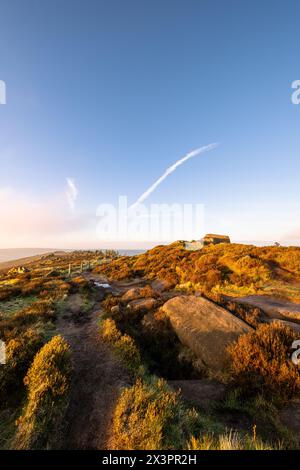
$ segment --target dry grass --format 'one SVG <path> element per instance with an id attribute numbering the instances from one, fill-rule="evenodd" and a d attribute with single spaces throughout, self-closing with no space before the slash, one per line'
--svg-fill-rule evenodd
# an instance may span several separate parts
<path id="1" fill-rule="evenodd" d="M 71 369 L 69 344 L 59 336 L 55 336 L 38 352 L 24 380 L 27 390 L 27 403 L 20 418 L 16 421 L 18 427 L 15 442 L 16 449 L 43 449 L 51 447 L 59 433 L 66 408 L 68 395 Z"/>
<path id="2" fill-rule="evenodd" d="M 116 407 L 113 422 L 113 429 L 112 448 L 119 450 L 149 450 L 180 449 L 192 430 L 198 415 L 196 412 L 185 408 L 177 392 L 171 391 L 163 380 L 155 380 L 150 383 L 143 383 L 139 378 L 133 387 L 123 390 Z"/>
<path id="3" fill-rule="evenodd" d="M 101 322 L 100 328 L 100 334 L 104 341 L 105 341 L 112 345 L 116 353 L 121 359 L 128 368 L 137 374 L 141 365 L 141 359 L 139 350 L 133 339 L 127 334 L 122 335 L 113 319 L 106 319 Z"/>
<path id="4" fill-rule="evenodd" d="M 16 403 L 22 395 L 23 389 L 23 379 L 36 353 L 42 345 L 44 341 L 43 336 L 36 331 L 29 328 L 24 334 L 8 340 L 6 347 L 6 364 L 0 367 L 0 391 L 1 399 L 0 408 Z"/>
<path id="5" fill-rule="evenodd" d="M 280 443 L 276 444 L 276 445 L 263 442 L 261 439 L 256 437 L 254 427 L 254 432 L 252 436 L 248 435 L 249 434 L 243 435 L 235 431 L 231 430 L 219 436 L 209 435 L 204 435 L 198 438 L 196 438 L 193 436 L 187 444 L 187 450 L 217 450 L 226 451 L 249 450 L 278 450 L 281 448 Z"/>

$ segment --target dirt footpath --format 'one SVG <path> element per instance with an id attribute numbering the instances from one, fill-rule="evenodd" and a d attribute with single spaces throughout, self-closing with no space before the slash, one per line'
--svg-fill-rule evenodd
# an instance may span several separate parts
<path id="1" fill-rule="evenodd" d="M 112 422 L 112 417 L 116 402 L 122 388 L 131 383 L 128 374 L 120 362 L 106 344 L 102 342 L 99 333 L 99 318 L 101 314 L 100 305 L 96 303 L 90 314 L 82 315 L 82 304 L 79 294 L 69 296 L 66 312 L 57 319 L 57 330 L 70 344 L 72 351 L 72 359 L 74 368 L 73 379 L 71 386 L 70 403 L 66 418 L 67 424 L 65 435 L 59 447 L 63 449 L 106 449 Z"/>

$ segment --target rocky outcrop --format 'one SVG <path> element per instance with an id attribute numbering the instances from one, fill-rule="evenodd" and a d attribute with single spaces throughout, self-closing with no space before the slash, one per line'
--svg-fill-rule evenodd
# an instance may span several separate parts
<path id="1" fill-rule="evenodd" d="M 127 309 L 135 313 L 146 313 L 153 309 L 157 304 L 157 303 L 156 299 L 152 298 L 149 298 L 145 299 L 139 299 L 133 300 L 127 304 Z"/>
<path id="2" fill-rule="evenodd" d="M 142 288 L 138 287 L 134 287 L 129 289 L 124 293 L 122 297 L 122 301 L 130 301 L 138 299 L 142 297 L 142 291 L 141 293 Z"/>
<path id="3" fill-rule="evenodd" d="M 266 318 L 273 319 L 292 321 L 298 321 L 300 324 L 300 304 L 294 303 L 287 300 L 281 299 L 276 298 L 276 297 L 260 295 L 252 295 L 234 299 L 240 303 L 242 303 L 260 308 L 265 314 Z"/>
<path id="4" fill-rule="evenodd" d="M 130 301 L 134 300 L 147 298 L 151 297 L 155 297 L 158 295 L 157 294 L 153 288 L 149 285 L 148 286 L 140 287 L 134 287 L 127 290 L 123 295 L 121 299 L 123 301 Z"/>
<path id="5" fill-rule="evenodd" d="M 202 241 L 204 245 L 214 244 L 225 243 L 230 243 L 230 239 L 229 236 L 225 235 L 210 234 L 206 234 L 203 238 Z"/>
<path id="6" fill-rule="evenodd" d="M 227 346 L 236 340 L 240 335 L 254 331 L 249 325 L 226 310 L 210 301 L 201 297 L 191 296 L 178 296 L 167 301 L 162 307 L 163 312 L 169 319 L 172 326 L 180 340 L 184 345 L 188 346 L 201 361 L 204 367 L 216 370 L 222 370 L 228 366 L 229 357 L 226 350 Z"/>

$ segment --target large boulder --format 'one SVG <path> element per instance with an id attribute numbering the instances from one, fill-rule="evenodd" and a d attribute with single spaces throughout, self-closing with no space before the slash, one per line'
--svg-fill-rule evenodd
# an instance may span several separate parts
<path id="1" fill-rule="evenodd" d="M 217 370 L 223 370 L 228 364 L 229 357 L 226 350 L 228 345 L 237 340 L 240 335 L 254 331 L 249 325 L 223 308 L 204 298 L 192 296 L 181 296 L 175 297 L 169 300 L 162 306 L 162 310 L 169 319 L 172 326 L 183 344 L 189 347 L 200 360 L 205 368 Z"/>

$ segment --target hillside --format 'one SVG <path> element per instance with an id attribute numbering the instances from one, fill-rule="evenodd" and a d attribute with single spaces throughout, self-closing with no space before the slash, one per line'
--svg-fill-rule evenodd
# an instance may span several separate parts
<path id="1" fill-rule="evenodd" d="M 85 449 L 255 449 L 300 448 L 300 432 L 297 420 L 300 410 L 300 368 L 291 361 L 292 344 L 300 335 L 300 247 L 260 247 L 232 244 L 209 245 L 198 251 L 187 251 L 182 241 L 166 246 L 159 246 L 140 255 L 125 257 L 113 252 L 91 252 L 55 253 L 38 257 L 24 266 L 2 271 L 0 281 L 0 337 L 6 344 L 6 364 L 0 366 L 0 447 L 20 449 L 72 448 Z"/>
<path id="2" fill-rule="evenodd" d="M 108 265 L 97 268 L 96 272 L 105 274 L 109 279 L 116 279 L 120 280 L 137 276 L 143 276 L 150 280 L 161 279 L 171 287 L 182 285 L 187 288 L 200 290 L 204 292 L 221 293 L 233 296 L 238 295 L 262 293 L 268 295 L 284 296 L 300 302 L 300 247 L 258 247 L 250 245 L 230 244 L 209 245 L 198 251 L 189 251 L 184 248 L 184 243 L 176 242 L 170 245 L 156 247 L 143 254 L 132 257 L 121 257 Z"/>

